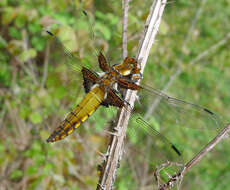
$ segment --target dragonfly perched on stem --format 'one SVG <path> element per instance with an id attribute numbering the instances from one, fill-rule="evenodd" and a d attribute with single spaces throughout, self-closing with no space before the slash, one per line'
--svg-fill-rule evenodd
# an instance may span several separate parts
<path id="1" fill-rule="evenodd" d="M 51 134 L 46 142 L 55 142 L 63 139 L 69 135 L 84 122 L 100 107 L 106 109 L 106 107 L 112 107 L 116 109 L 129 107 L 130 106 L 123 98 L 123 91 L 129 89 L 138 91 L 138 101 L 133 108 L 133 112 L 128 129 L 132 130 L 129 132 L 131 141 L 135 144 L 135 149 L 139 146 L 138 142 L 146 140 L 145 134 L 150 135 L 154 148 L 145 151 L 150 155 L 150 161 L 154 166 L 158 165 L 160 161 L 174 160 L 181 162 L 190 157 L 192 153 L 199 150 L 201 144 L 206 144 L 221 126 L 221 122 L 216 114 L 204 107 L 171 97 L 147 85 L 135 83 L 143 77 L 140 73 L 141 69 L 136 58 L 127 57 L 120 63 L 110 66 L 102 51 L 97 52 L 97 58 L 99 67 L 102 71 L 97 73 L 83 64 L 78 54 L 74 53 L 66 47 L 56 35 L 50 31 L 46 32 L 54 42 L 57 49 L 64 53 L 67 63 L 78 72 L 80 78 L 82 74 L 84 90 L 86 94 L 76 108 L 72 110 Z M 156 98 L 160 100 L 158 106 L 150 117 L 144 119 L 145 111 L 151 101 Z M 145 155 L 144 151 L 139 155 Z M 140 151 L 144 148 L 138 147 Z M 165 156 L 161 156 L 163 151 Z"/>

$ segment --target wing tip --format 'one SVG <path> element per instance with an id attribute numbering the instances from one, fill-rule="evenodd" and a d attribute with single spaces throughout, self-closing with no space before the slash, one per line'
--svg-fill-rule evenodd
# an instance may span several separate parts
<path id="1" fill-rule="evenodd" d="M 54 34 L 47 30 L 46 31 L 49 35 L 54 36 Z"/>
<path id="2" fill-rule="evenodd" d="M 178 150 L 174 144 L 171 145 L 171 146 L 174 151 L 179 155 L 177 156 L 181 156 L 182 155 L 180 151 Z"/>
<path id="3" fill-rule="evenodd" d="M 207 112 L 212 115 L 214 115 L 214 113 L 208 109 L 206 108 L 202 109 L 206 112 Z"/>

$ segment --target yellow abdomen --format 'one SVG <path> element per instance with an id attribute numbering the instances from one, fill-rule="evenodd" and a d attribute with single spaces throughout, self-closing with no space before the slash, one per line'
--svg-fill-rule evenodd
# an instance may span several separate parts
<path id="1" fill-rule="evenodd" d="M 97 109 L 104 99 L 105 95 L 105 91 L 103 90 L 98 86 L 94 88 L 89 92 L 88 92 L 80 103 L 73 111 L 69 113 L 66 117 L 61 123 L 59 127 L 53 132 L 47 140 L 47 142 L 54 142 L 60 140 L 64 138 L 73 132 L 73 130 L 80 126 L 80 124 L 84 122 L 93 112 Z"/>

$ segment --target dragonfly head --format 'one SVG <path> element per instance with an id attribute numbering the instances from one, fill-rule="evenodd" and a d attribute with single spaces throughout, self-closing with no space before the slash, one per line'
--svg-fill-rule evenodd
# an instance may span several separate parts
<path id="1" fill-rule="evenodd" d="M 135 74 L 139 74 L 141 70 L 135 58 L 127 57 L 126 57 L 122 63 L 117 65 L 114 65 L 113 68 L 122 75 L 125 76 L 127 76 Z"/>

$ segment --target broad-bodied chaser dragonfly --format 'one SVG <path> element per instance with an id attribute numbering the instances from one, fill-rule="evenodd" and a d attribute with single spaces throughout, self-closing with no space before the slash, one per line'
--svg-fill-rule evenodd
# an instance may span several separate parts
<path id="1" fill-rule="evenodd" d="M 54 142 L 60 140 L 64 138 L 70 134 L 94 112 L 101 105 L 108 107 L 109 106 L 114 106 L 120 108 L 125 107 L 125 102 L 122 98 L 117 95 L 119 93 L 117 87 L 125 89 L 138 90 L 142 88 L 140 85 L 135 84 L 134 77 L 136 81 L 139 77 L 140 73 L 140 68 L 138 68 L 138 64 L 136 60 L 132 58 L 127 57 L 123 63 L 110 67 L 107 63 L 106 59 L 101 51 L 98 56 L 98 60 L 100 68 L 104 72 L 100 77 L 97 73 L 93 72 L 85 67 L 82 67 L 81 71 L 83 76 L 84 82 L 84 87 L 86 94 L 85 96 L 77 107 L 67 115 L 63 122 L 60 125 L 50 136 L 47 140 L 47 142 Z M 52 32 L 46 31 L 49 35 L 53 36 Z"/>
<path id="2" fill-rule="evenodd" d="M 63 139 L 69 135 L 93 114 L 99 106 L 121 108 L 130 106 L 123 98 L 123 90 L 129 89 L 138 91 L 138 100 L 133 108 L 133 112 L 129 126 L 131 135 L 135 136 L 140 135 L 140 137 L 134 137 L 136 142 L 147 139 L 141 133 L 150 135 L 154 144 L 154 152 L 159 146 L 163 150 L 170 149 L 171 153 L 166 153 L 166 160 L 173 160 L 173 154 L 180 158 L 182 154 L 187 158 L 191 158 L 191 152 L 197 152 L 201 145 L 205 145 L 217 131 L 221 127 L 221 123 L 216 114 L 204 107 L 171 97 L 153 88 L 146 85 L 135 83 L 143 76 L 139 73 L 141 69 L 136 58 L 126 57 L 122 63 L 110 66 L 102 52 L 98 52 L 98 63 L 102 73 L 97 73 L 83 65 L 75 55 L 63 45 L 61 41 L 51 32 L 47 30 L 47 34 L 54 40 L 57 48 L 64 52 L 73 67 L 77 67 L 81 71 L 83 78 L 83 84 L 86 95 L 84 97 L 75 109 L 71 111 L 49 137 L 46 142 L 55 142 Z M 146 115 L 146 111 L 155 99 L 159 100 L 157 106 L 150 114 Z M 210 131 L 214 131 L 214 133 L 210 135 Z M 191 150 L 186 152 L 187 147 Z M 151 156 L 152 162 L 155 159 Z M 191 136 L 197 140 L 192 140 Z M 183 148 L 180 148 L 181 143 Z M 182 132 L 175 132 L 177 131 L 184 131 Z"/>

